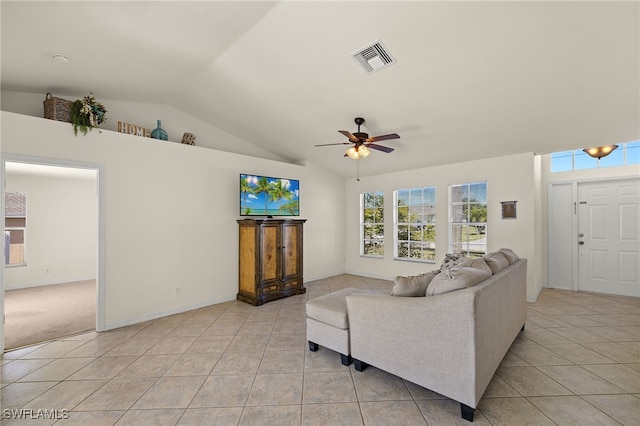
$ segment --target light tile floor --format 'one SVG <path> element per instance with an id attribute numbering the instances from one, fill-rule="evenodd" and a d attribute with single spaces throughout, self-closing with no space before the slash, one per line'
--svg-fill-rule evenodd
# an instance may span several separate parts
<path id="1" fill-rule="evenodd" d="M 9 352 L 0 357 L 2 424 L 75 425 L 237 425 L 452 425 L 468 423 L 460 418 L 459 403 L 372 367 L 361 373 L 341 364 L 339 355 L 324 348 L 310 353 L 305 337 L 305 300 L 346 287 L 358 287 L 388 294 L 392 282 L 350 275 L 343 275 L 306 284 L 308 293 L 254 307 L 236 300 L 103 333 L 87 333 Z M 476 411 L 475 425 L 640 425 L 640 299 L 545 289 L 535 304 L 529 304 L 527 327 L 517 338 L 496 373 Z M 29 419 L 10 418 L 19 413 Z M 46 419 L 51 415 L 67 419 Z"/>

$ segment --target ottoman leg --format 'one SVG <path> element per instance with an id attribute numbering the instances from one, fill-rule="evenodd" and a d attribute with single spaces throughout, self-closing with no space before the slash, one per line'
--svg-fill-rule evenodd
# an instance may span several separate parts
<path id="1" fill-rule="evenodd" d="M 349 366 L 352 362 L 352 357 L 349 355 L 340 354 L 341 358 L 341 361 L 342 365 Z"/>
<path id="2" fill-rule="evenodd" d="M 310 351 L 315 352 L 318 350 L 319 346 L 318 344 L 313 342 L 309 341 L 309 347 Z"/>

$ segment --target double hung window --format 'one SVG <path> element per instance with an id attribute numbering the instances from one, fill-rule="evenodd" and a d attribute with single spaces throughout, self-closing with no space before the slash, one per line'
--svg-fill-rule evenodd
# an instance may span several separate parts
<path id="1" fill-rule="evenodd" d="M 395 236 L 394 259 L 421 261 L 435 261 L 435 225 L 436 221 L 435 206 L 435 187 L 404 189 L 394 191 L 395 208 L 394 223 Z"/>
<path id="2" fill-rule="evenodd" d="M 361 194 L 361 217 L 360 221 L 361 237 L 361 256 L 382 257 L 384 254 L 384 192 L 368 192 Z"/>
<path id="3" fill-rule="evenodd" d="M 15 192 L 5 192 L 5 234 L 4 257 L 6 266 L 17 266 L 26 264 L 25 246 L 26 238 L 26 194 Z"/>
<path id="4" fill-rule="evenodd" d="M 487 182 L 482 182 L 469 183 L 450 185 L 450 251 L 470 257 L 480 257 L 487 253 Z"/>

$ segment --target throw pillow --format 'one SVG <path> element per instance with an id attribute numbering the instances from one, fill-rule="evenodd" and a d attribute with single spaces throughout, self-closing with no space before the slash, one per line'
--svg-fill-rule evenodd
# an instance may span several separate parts
<path id="1" fill-rule="evenodd" d="M 450 253 L 446 253 L 442 264 L 440 268 L 440 271 L 444 271 L 453 267 L 462 262 L 465 258 L 462 254 Z"/>
<path id="2" fill-rule="evenodd" d="M 491 276 L 491 272 L 483 269 L 472 267 L 465 267 L 459 265 L 435 276 L 429 285 L 426 292 L 426 296 L 433 296 L 474 286 Z"/>
<path id="3" fill-rule="evenodd" d="M 509 264 L 512 264 L 518 260 L 519 260 L 519 256 L 513 251 L 510 249 L 505 248 L 501 248 L 499 251 L 509 262 Z"/>
<path id="4" fill-rule="evenodd" d="M 432 280 L 440 271 L 436 270 L 427 273 L 413 276 L 397 276 L 394 281 L 394 286 L 391 293 L 391 296 L 409 297 L 424 297 L 429 284 Z"/>
<path id="5" fill-rule="evenodd" d="M 497 273 L 509 266 L 510 264 L 505 256 L 499 252 L 493 252 L 484 256 L 484 259 L 489 266 L 493 274 Z"/>
<path id="6" fill-rule="evenodd" d="M 462 267 L 470 267 L 484 270 L 485 271 L 491 273 L 493 273 L 490 267 L 487 263 L 484 258 L 466 258 L 464 261 L 457 265 L 457 266 Z"/>

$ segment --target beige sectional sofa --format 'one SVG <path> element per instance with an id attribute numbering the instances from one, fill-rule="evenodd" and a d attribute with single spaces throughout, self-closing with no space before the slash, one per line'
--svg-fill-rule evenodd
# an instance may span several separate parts
<path id="1" fill-rule="evenodd" d="M 456 272 L 464 275 L 470 272 L 451 269 L 443 284 L 442 280 L 437 284 L 442 288 L 449 286 L 448 292 L 424 297 L 401 297 L 364 293 L 356 293 L 346 296 L 348 314 L 350 351 L 357 371 L 363 371 L 368 364 L 460 402 L 462 418 L 472 421 L 475 409 L 505 354 L 526 322 L 526 259 L 507 258 L 506 266 L 501 256 L 497 256 L 498 263 L 487 261 L 492 273 L 483 272 L 487 278 L 468 287 L 455 286 Z M 437 276 L 428 278 L 434 281 Z"/>

